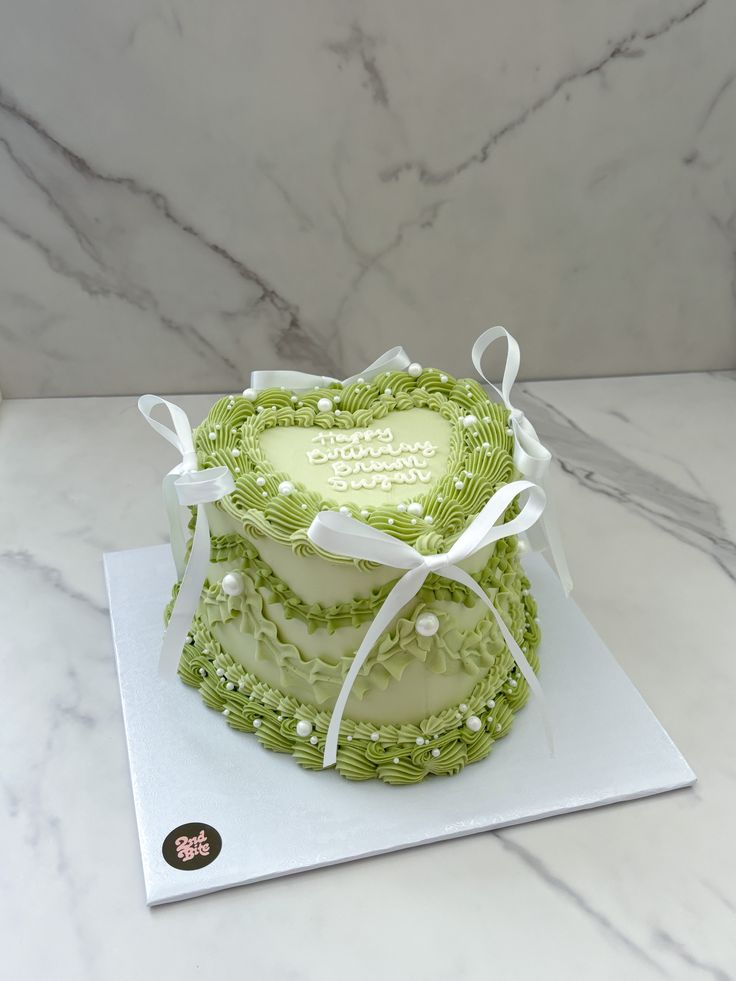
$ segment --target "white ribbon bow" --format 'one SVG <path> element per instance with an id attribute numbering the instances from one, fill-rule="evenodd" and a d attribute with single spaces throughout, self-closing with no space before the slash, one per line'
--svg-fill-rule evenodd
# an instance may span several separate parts
<path id="1" fill-rule="evenodd" d="M 511 483 L 499 489 L 445 554 L 423 555 L 410 546 L 341 512 L 323 511 L 315 517 L 308 531 L 308 537 L 317 547 L 336 555 L 375 562 L 385 566 L 408 570 L 393 587 L 367 631 L 342 685 L 329 723 L 322 767 L 332 766 L 336 761 L 339 730 L 346 704 L 357 676 L 374 645 L 403 607 L 415 597 L 431 572 L 465 585 L 491 610 L 514 661 L 539 701 L 549 744 L 552 749 L 552 733 L 541 688 L 532 668 L 492 601 L 471 576 L 457 564 L 489 544 L 527 530 L 539 519 L 544 510 L 546 498 L 544 491 L 530 481 L 523 480 Z M 505 523 L 497 524 L 513 500 L 526 490 L 526 500 L 517 516 Z"/>
<path id="2" fill-rule="evenodd" d="M 235 487 L 233 476 L 227 468 L 221 467 L 198 471 L 192 431 L 187 415 L 181 407 L 162 398 L 150 394 L 139 397 L 138 408 L 148 423 L 181 453 L 182 459 L 165 477 L 163 483 L 163 496 L 169 522 L 171 545 L 180 586 L 163 640 L 159 662 L 160 675 L 167 677 L 175 676 L 181 656 L 206 576 L 210 555 L 210 538 L 208 521 L 204 504 L 221 499 L 233 491 Z M 183 507 L 198 505 L 195 527 L 188 564 L 186 560 L 186 533 Z M 173 430 L 151 417 L 152 410 L 159 405 L 167 407 L 174 425 Z"/>
<path id="3" fill-rule="evenodd" d="M 275 387 L 282 387 L 295 391 L 302 391 L 317 387 L 324 387 L 336 383 L 346 386 L 360 379 L 369 380 L 384 372 L 402 370 L 410 366 L 410 358 L 400 345 L 386 352 L 360 373 L 341 380 L 330 376 L 315 375 L 294 370 L 257 370 L 251 373 L 250 387 L 258 391 Z"/>
<path id="4" fill-rule="evenodd" d="M 472 360 L 477 372 L 500 397 L 510 413 L 510 423 L 514 436 L 513 462 L 523 476 L 543 486 L 550 467 L 552 457 L 550 452 L 541 442 L 533 426 L 521 410 L 512 405 L 510 395 L 520 367 L 520 350 L 517 341 L 504 327 L 497 326 L 484 331 L 474 343 L 471 354 Z M 547 546 L 565 594 L 570 595 L 573 585 L 564 549 L 549 497 L 547 492 L 547 506 L 534 535 L 529 536 L 531 545 L 539 550 Z M 500 389 L 489 380 L 482 370 L 482 357 L 490 345 L 499 338 L 505 338 L 507 342 L 507 356 Z"/>

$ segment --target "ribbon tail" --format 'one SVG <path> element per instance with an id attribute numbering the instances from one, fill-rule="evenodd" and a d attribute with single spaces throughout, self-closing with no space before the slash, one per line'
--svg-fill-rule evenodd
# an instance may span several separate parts
<path id="1" fill-rule="evenodd" d="M 396 584 L 384 602 L 365 635 L 346 676 L 332 712 L 327 734 L 323 759 L 323 768 L 330 767 L 336 763 L 340 727 L 346 704 L 358 674 L 378 639 L 401 609 L 414 597 L 427 577 L 429 571 L 424 565 L 408 570 Z"/>
<path id="2" fill-rule="evenodd" d="M 548 744 L 550 755 L 554 757 L 554 735 L 546 700 L 540 684 L 532 667 L 492 601 L 471 576 L 461 569 L 455 566 L 448 566 L 442 570 L 442 575 L 460 582 L 472 590 L 490 610 L 495 618 L 505 642 L 516 664 L 538 702 Z"/>
<path id="3" fill-rule="evenodd" d="M 193 614 L 197 607 L 208 567 L 210 548 L 209 526 L 204 504 L 197 506 L 197 516 L 190 555 L 163 639 L 159 661 L 159 673 L 161 677 L 168 679 L 176 676 L 182 651 L 191 626 Z"/>
<path id="4" fill-rule="evenodd" d="M 170 544 L 177 572 L 177 579 L 182 581 L 186 567 L 186 552 L 187 538 L 181 506 L 177 494 L 176 481 L 180 478 L 176 468 L 163 479 L 162 491 L 164 503 L 169 525 Z"/>

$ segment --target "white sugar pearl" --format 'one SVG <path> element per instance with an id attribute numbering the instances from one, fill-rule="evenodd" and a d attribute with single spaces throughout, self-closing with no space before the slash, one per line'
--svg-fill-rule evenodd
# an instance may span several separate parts
<path id="1" fill-rule="evenodd" d="M 432 524 L 433 522 L 433 516 L 429 515 L 427 515 L 424 519 L 427 524 Z"/>
<path id="2" fill-rule="evenodd" d="M 366 517 L 370 516 L 369 515 L 369 513 L 367 510 L 363 509 L 360 512 L 361 516 Z"/>
<path id="3" fill-rule="evenodd" d="M 481 444 L 483 449 L 486 450 L 490 449 L 490 443 L 486 441 L 485 441 Z"/>
<path id="4" fill-rule="evenodd" d="M 468 707 L 466 703 L 462 703 L 459 705 L 459 709 L 462 713 L 463 712 L 467 711 Z"/>
<path id="5" fill-rule="evenodd" d="M 397 509 L 401 512 L 405 512 L 407 509 L 407 505 L 404 503 L 401 503 L 397 504 Z"/>
<path id="6" fill-rule="evenodd" d="M 487 700 L 486 704 L 489 709 L 493 709 L 494 708 L 496 703 L 494 699 L 491 699 Z"/>
<path id="7" fill-rule="evenodd" d="M 203 667 L 199 669 L 199 673 L 202 677 L 206 676 L 207 673 L 205 668 Z"/>
<path id="8" fill-rule="evenodd" d="M 432 757 L 437 758 L 440 756 L 440 752 L 441 752 L 439 748 L 432 748 L 431 753 Z"/>
<path id="9" fill-rule="evenodd" d="M 514 679 L 510 679 L 509 683 L 512 688 L 516 688 L 518 686 L 518 682 Z"/>
<path id="10" fill-rule="evenodd" d="M 421 746 L 425 744 L 425 740 L 423 736 L 418 736 L 415 741 L 417 746 Z"/>
<path id="11" fill-rule="evenodd" d="M 230 712 L 230 710 L 229 708 L 225 708 L 222 712 L 222 713 L 224 716 L 228 716 Z"/>
<path id="12" fill-rule="evenodd" d="M 312 745 L 316 745 L 318 741 L 318 740 L 317 736 L 313 735 L 312 735 L 309 740 Z"/>
<path id="13" fill-rule="evenodd" d="M 223 592 L 230 596 L 237 596 L 243 593 L 244 589 L 244 580 L 242 575 L 237 572 L 230 572 L 223 576 L 222 585 Z"/>
<path id="14" fill-rule="evenodd" d="M 477 424 L 477 418 L 472 414 L 468 414 L 463 417 L 462 421 L 464 427 L 468 428 L 473 425 Z"/>
<path id="15" fill-rule="evenodd" d="M 294 484 L 290 481 L 286 480 L 281 482 L 278 487 L 278 490 L 280 494 L 287 496 L 294 492 Z"/>
<path id="16" fill-rule="evenodd" d="M 232 691 L 235 689 L 235 685 L 231 682 L 228 682 L 225 686 L 227 690 Z"/>
<path id="17" fill-rule="evenodd" d="M 400 760 L 398 757 L 394 757 L 393 759 L 393 763 L 395 764 L 399 764 Z"/>
<path id="18" fill-rule="evenodd" d="M 351 735 L 349 735 L 346 737 L 347 741 L 351 741 L 353 740 L 353 736 Z"/>
<path id="19" fill-rule="evenodd" d="M 339 510 L 341 513 L 348 514 L 350 513 L 348 507 L 343 505 L 344 506 L 340 506 Z"/>
<path id="20" fill-rule="evenodd" d="M 440 380 L 442 383 L 446 383 L 448 380 L 448 376 L 444 374 L 441 374 L 440 376 Z"/>
<path id="21" fill-rule="evenodd" d="M 376 731 L 371 733 L 370 739 L 375 742 L 377 742 L 380 738 L 380 733 Z"/>
<path id="22" fill-rule="evenodd" d="M 320 412 L 330 412 L 333 408 L 333 404 L 331 399 L 323 397 L 318 400 L 317 407 Z"/>
<path id="23" fill-rule="evenodd" d="M 302 503 L 300 506 L 302 510 L 307 510 L 308 507 L 306 503 Z"/>
<path id="24" fill-rule="evenodd" d="M 210 440 L 215 440 L 216 438 L 216 434 L 214 431 L 210 431 L 208 435 Z"/>
<path id="25" fill-rule="evenodd" d="M 415 625 L 416 632 L 422 636 L 429 637 L 436 634 L 440 625 L 438 617 L 432 612 L 427 611 L 422 613 L 416 618 Z"/>
<path id="26" fill-rule="evenodd" d="M 236 447 L 234 448 L 233 448 L 231 452 L 234 457 L 238 457 L 239 456 L 241 451 Z"/>
<path id="27" fill-rule="evenodd" d="M 413 502 L 408 505 L 407 510 L 409 514 L 420 516 L 423 512 L 423 505 L 419 502 Z"/>
<path id="28" fill-rule="evenodd" d="M 456 489 L 461 490 L 465 487 L 463 481 L 458 479 L 459 480 L 456 480 L 454 485 Z"/>
<path id="29" fill-rule="evenodd" d="M 306 720 L 299 720 L 296 725 L 296 732 L 298 736 L 305 738 L 311 735 L 313 728 L 312 724 Z"/>
<path id="30" fill-rule="evenodd" d="M 472 715 L 466 720 L 466 727 L 472 732 L 478 732 L 482 727 L 482 723 L 479 717 Z"/>
<path id="31" fill-rule="evenodd" d="M 392 525 L 395 523 L 393 518 L 388 518 L 387 520 L 387 524 Z"/>
<path id="32" fill-rule="evenodd" d="M 185 640 L 186 643 L 191 645 L 193 642 L 193 638 L 191 635 L 187 635 L 186 639 Z"/>
<path id="33" fill-rule="evenodd" d="M 417 524 L 417 520 L 416 518 L 412 518 L 410 523 L 413 525 L 415 525 Z"/>
<path id="34" fill-rule="evenodd" d="M 246 388 L 243 392 L 243 397 L 247 400 L 252 402 L 256 400 L 257 396 L 256 390 L 252 388 Z"/>
<path id="35" fill-rule="evenodd" d="M 392 388 L 388 387 L 384 390 L 384 394 L 390 396 L 393 394 Z"/>
<path id="36" fill-rule="evenodd" d="M 410 376 L 415 378 L 419 376 L 422 372 L 422 366 L 418 363 L 411 363 L 406 370 Z"/>
<path id="37" fill-rule="evenodd" d="M 258 718 L 253 721 L 253 726 L 256 728 L 260 728 L 262 724 L 262 720 Z"/>
<path id="38" fill-rule="evenodd" d="M 216 672 L 219 677 L 224 677 L 225 673 L 224 669 L 218 667 Z"/>
<path id="39" fill-rule="evenodd" d="M 260 476 L 256 478 L 256 484 L 261 487 L 265 485 L 266 481 L 264 477 Z"/>

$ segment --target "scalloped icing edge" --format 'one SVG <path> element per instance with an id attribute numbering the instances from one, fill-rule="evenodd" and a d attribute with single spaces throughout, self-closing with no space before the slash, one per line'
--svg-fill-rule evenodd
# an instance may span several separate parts
<path id="1" fill-rule="evenodd" d="M 466 766 L 487 757 L 496 741 L 509 733 L 514 714 L 526 703 L 529 686 L 514 664 L 505 678 L 491 686 L 488 676 L 477 683 L 463 707 L 455 704 L 417 724 L 379 725 L 342 719 L 335 770 L 350 780 L 378 779 L 392 785 L 415 784 L 430 775 L 455 775 Z M 187 685 L 198 689 L 205 704 L 225 715 L 230 726 L 239 731 L 253 733 L 264 748 L 293 755 L 298 764 L 307 769 L 321 770 L 326 736 L 330 715 L 302 702 L 259 680 L 229 655 L 197 616 L 189 633 L 192 641 L 183 648 L 178 674 Z M 296 725 L 301 719 L 312 724 L 310 737 L 297 736 Z M 534 670 L 538 672 L 537 642 L 529 646 L 527 657 Z M 473 714 L 483 723 L 478 732 L 469 731 L 464 721 Z"/>
<path id="2" fill-rule="evenodd" d="M 457 380 L 436 369 L 428 368 L 416 379 L 403 372 L 387 372 L 366 383 L 355 382 L 345 386 L 328 386 L 300 393 L 295 405 L 288 390 L 266 389 L 253 402 L 240 396 L 227 396 L 217 401 L 194 434 L 200 467 L 226 466 L 237 481 L 235 492 L 213 505 L 238 521 L 246 532 L 290 546 L 296 554 L 315 555 L 332 562 L 354 562 L 358 567 L 371 568 L 374 564 L 335 556 L 311 544 L 306 531 L 319 510 L 338 508 L 338 504 L 298 484 L 288 497 L 277 493 L 280 482 L 292 479 L 287 472 L 276 472 L 258 448 L 259 430 L 271 425 L 338 429 L 369 426 L 392 412 L 420 406 L 437 412 L 453 423 L 451 451 L 447 472 L 415 498 L 434 519 L 432 525 L 411 524 L 411 516 L 389 504 L 372 508 L 367 517 L 361 515 L 358 503 L 347 502 L 351 514 L 428 554 L 442 551 L 499 487 L 513 479 L 513 436 L 508 428 L 508 409 L 491 399 L 475 379 Z M 340 414 L 319 412 L 316 405 L 321 397 L 338 393 L 342 400 Z M 462 426 L 461 417 L 474 411 L 480 415 L 472 428 Z M 266 482 L 256 486 L 256 475 Z M 516 513 L 513 504 L 507 516 Z"/>

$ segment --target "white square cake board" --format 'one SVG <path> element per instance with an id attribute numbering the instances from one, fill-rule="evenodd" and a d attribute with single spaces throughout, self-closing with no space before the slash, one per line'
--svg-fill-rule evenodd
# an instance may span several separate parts
<path id="1" fill-rule="evenodd" d="M 158 677 L 157 660 L 163 629 L 162 615 L 176 574 L 167 545 L 105 554 L 104 560 L 148 905 L 155 905 L 287 874 L 688 786 L 696 776 L 621 668 L 572 601 L 565 598 L 552 571 L 540 555 L 530 555 L 525 564 L 538 605 L 543 634 L 540 675 L 555 733 L 555 756 L 549 754 L 538 709 L 533 696 L 515 719 L 510 735 L 495 745 L 489 757 L 450 778 L 430 778 L 417 785 L 393 787 L 376 780 L 351 783 L 334 772 L 304 771 L 290 756 L 264 750 L 254 737 L 231 730 L 218 713 L 206 707 L 196 689 Z M 171 830 L 189 822 L 212 825 L 222 836 L 222 851 L 211 864 L 196 870 L 171 868 L 163 859 L 162 843 Z"/>

